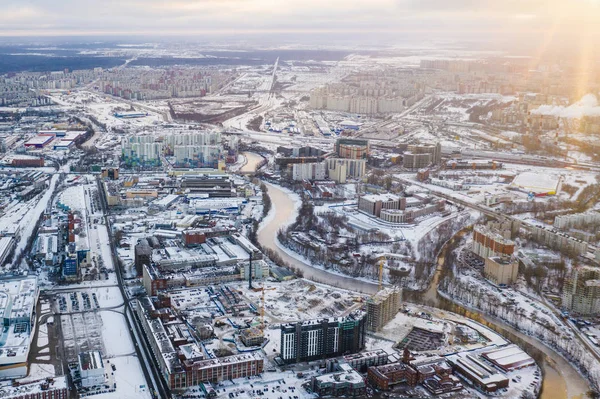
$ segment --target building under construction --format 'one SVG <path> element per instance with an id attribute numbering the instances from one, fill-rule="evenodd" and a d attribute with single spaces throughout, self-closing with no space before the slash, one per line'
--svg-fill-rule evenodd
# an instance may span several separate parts
<path id="1" fill-rule="evenodd" d="M 264 340 L 263 328 L 251 327 L 250 328 L 244 329 L 240 331 L 240 339 L 245 346 L 250 347 L 259 346 L 263 344 Z"/>
<path id="2" fill-rule="evenodd" d="M 392 287 L 381 290 L 367 301 L 367 330 L 376 332 L 381 331 L 385 324 L 395 317 L 401 305 L 401 290 L 397 287 Z"/>

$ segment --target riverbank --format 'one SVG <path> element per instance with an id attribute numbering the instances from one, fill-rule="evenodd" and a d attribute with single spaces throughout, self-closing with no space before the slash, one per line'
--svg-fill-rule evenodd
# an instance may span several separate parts
<path id="1" fill-rule="evenodd" d="M 239 168 L 238 172 L 244 174 L 251 174 L 255 172 L 260 164 L 265 159 L 260 155 L 255 153 L 249 152 L 244 152 L 240 154 L 243 155 L 245 159 L 244 164 Z"/>
<path id="2" fill-rule="evenodd" d="M 299 198 L 294 198 L 293 193 L 288 190 L 269 183 L 265 182 L 272 205 L 271 211 L 263 221 L 259 227 L 257 234 L 257 239 L 261 246 L 277 253 L 285 263 L 296 269 L 301 271 L 306 279 L 340 288 L 351 290 L 367 294 L 373 294 L 378 290 L 378 285 L 374 282 L 363 281 L 339 274 L 332 273 L 322 269 L 312 267 L 310 264 L 303 262 L 285 251 L 278 245 L 277 234 L 279 230 L 288 226 L 296 219 L 299 205 Z"/>
<path id="3" fill-rule="evenodd" d="M 541 342 L 534 338 L 521 333 L 503 322 L 492 319 L 480 313 L 460 307 L 447 299 L 440 300 L 441 296 L 437 294 L 437 285 L 442 272 L 444 251 L 441 251 L 441 260 L 431 281 L 431 286 L 426 292 L 427 305 L 434 307 L 442 311 L 447 311 L 468 317 L 496 331 L 510 340 L 520 345 L 537 360 L 544 371 L 545 376 L 542 386 L 541 399 L 584 399 L 590 386 L 586 379 L 568 362 L 564 358 Z M 302 271 L 306 279 L 333 286 L 369 294 L 376 292 L 377 285 L 364 282 L 348 277 L 334 274 L 321 269 L 315 268 L 282 250 L 277 243 L 277 232 L 294 221 L 297 215 L 298 204 L 299 198 L 294 199 L 294 194 L 290 191 L 269 183 L 265 183 L 273 205 L 272 210 L 262 222 L 257 235 L 258 240 L 264 248 L 268 248 L 278 254 L 283 261 Z"/>

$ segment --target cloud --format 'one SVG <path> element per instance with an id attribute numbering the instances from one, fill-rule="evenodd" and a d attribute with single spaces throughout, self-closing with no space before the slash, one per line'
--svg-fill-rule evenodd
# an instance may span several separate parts
<path id="1" fill-rule="evenodd" d="M 567 107 L 561 106 L 543 105 L 532 111 L 532 114 L 550 115 L 562 118 L 580 119 L 584 116 L 600 116 L 600 106 L 597 97 L 592 94 L 587 94 L 579 101 Z"/>
<path id="2" fill-rule="evenodd" d="M 315 32 L 321 31 L 358 32 L 370 31 L 375 32 L 444 32 L 446 37 L 457 34 L 502 33 L 510 34 L 547 29 L 560 25 L 566 29 L 588 23 L 592 26 L 600 17 L 600 8 L 588 0 L 501 0 L 254 0 L 22 0 L 23 6 L 14 7 L 15 0 L 0 0 L 0 35 L 23 34 L 48 34 L 53 31 L 70 32 L 74 34 L 127 32 L 132 34 L 150 32 L 161 35 L 228 30 L 242 32 L 296 31 Z"/>

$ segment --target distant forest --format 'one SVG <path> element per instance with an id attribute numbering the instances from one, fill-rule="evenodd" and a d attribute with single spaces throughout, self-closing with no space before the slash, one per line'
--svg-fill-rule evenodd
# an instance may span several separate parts
<path id="1" fill-rule="evenodd" d="M 122 57 L 110 57 L 88 53 L 81 54 L 81 50 L 96 51 L 100 55 L 107 49 L 106 44 L 98 44 L 96 48 L 93 44 L 80 44 L 43 47 L 28 45 L 0 45 L 0 74 L 22 72 L 43 72 L 65 70 L 90 69 L 95 67 L 110 68 L 123 64 L 126 60 Z M 251 50 L 247 51 L 235 50 L 217 51 L 211 50 L 199 52 L 205 57 L 147 57 L 139 58 L 130 63 L 130 66 L 146 66 L 155 67 L 181 65 L 194 66 L 210 66 L 223 65 L 227 66 L 246 65 L 258 65 L 273 64 L 279 56 L 280 62 L 295 62 L 301 64 L 308 64 L 312 61 L 318 62 L 327 61 L 338 61 L 355 52 L 336 50 L 299 50 L 288 49 L 284 50 Z M 365 55 L 375 54 L 371 51 L 359 51 Z M 113 43 L 107 48 L 118 48 Z"/>
<path id="2" fill-rule="evenodd" d="M 0 75 L 8 73 L 29 72 L 38 72 L 59 71 L 68 68 L 69 70 L 90 69 L 97 67 L 109 68 L 121 65 L 126 61 L 124 58 L 103 57 L 84 55 L 64 56 L 18 55 L 4 54 L 0 52 Z"/>
<path id="3" fill-rule="evenodd" d="M 279 56 L 281 62 L 292 61 L 302 62 L 315 61 L 338 61 L 342 60 L 351 53 L 347 51 L 317 50 L 252 50 L 250 51 L 202 51 L 203 58 L 153 57 L 139 58 L 131 63 L 132 66 L 150 66 L 195 65 L 201 66 L 212 65 L 256 65 L 273 64 Z"/>

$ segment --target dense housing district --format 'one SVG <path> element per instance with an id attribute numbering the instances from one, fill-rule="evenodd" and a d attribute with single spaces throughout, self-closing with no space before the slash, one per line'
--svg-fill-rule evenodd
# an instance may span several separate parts
<path id="1" fill-rule="evenodd" d="M 578 79 L 570 65 L 540 60 L 535 65 L 516 56 L 469 52 L 446 59 L 430 49 L 380 53 L 265 50 L 231 54 L 227 48 L 205 54 L 196 48 L 144 47 L 97 44 L 96 52 L 114 61 L 115 66 L 73 70 L 10 73 L 0 76 L 0 393 L 1 399 L 98 398 L 246 398 L 298 399 L 323 397 L 518 398 L 596 396 L 600 386 L 600 184 L 598 178 L 598 81 L 591 79 L 581 93 L 571 91 Z"/>

